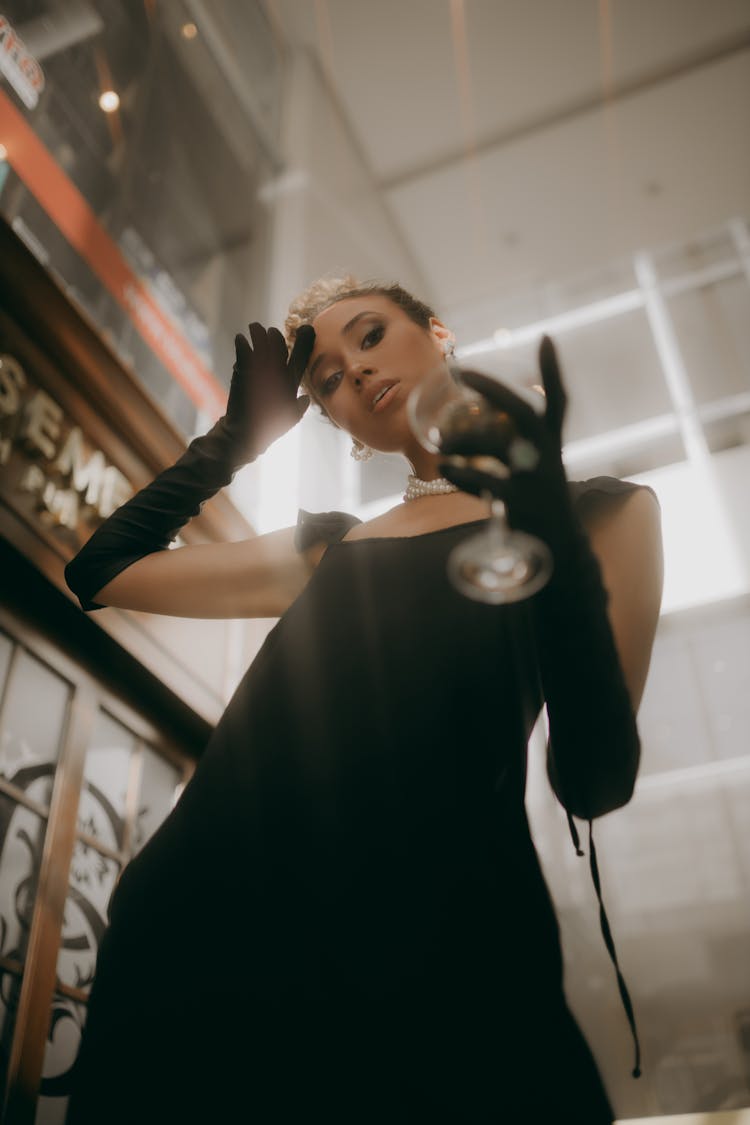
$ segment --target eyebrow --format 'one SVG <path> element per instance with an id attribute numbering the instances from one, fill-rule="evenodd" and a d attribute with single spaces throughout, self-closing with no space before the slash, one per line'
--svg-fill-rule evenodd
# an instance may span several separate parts
<path id="1" fill-rule="evenodd" d="M 357 314 L 346 324 L 342 330 L 342 335 L 348 334 L 362 318 L 373 315 L 380 315 L 374 310 L 366 310 Z M 315 374 L 323 360 L 326 359 L 326 353 L 321 353 L 314 361 L 309 372 L 310 381 L 314 381 Z"/>

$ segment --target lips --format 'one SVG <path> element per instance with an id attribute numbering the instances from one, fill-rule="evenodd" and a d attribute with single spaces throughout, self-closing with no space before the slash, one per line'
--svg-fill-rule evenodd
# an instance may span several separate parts
<path id="1" fill-rule="evenodd" d="M 381 381 L 368 388 L 368 408 L 370 412 L 374 412 L 385 407 L 391 399 L 397 383 L 396 381 Z"/>

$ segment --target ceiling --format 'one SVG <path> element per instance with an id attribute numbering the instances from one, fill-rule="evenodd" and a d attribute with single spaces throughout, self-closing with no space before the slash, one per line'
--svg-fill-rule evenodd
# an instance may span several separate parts
<path id="1" fill-rule="evenodd" d="M 634 251 L 691 239 L 750 209 L 750 147 L 747 142 L 750 95 L 750 2 L 744 0 L 400 0 L 266 0 L 266 11 L 288 43 L 314 51 L 433 301 L 466 341 L 484 337 L 506 322 L 527 323 L 547 311 L 554 288 L 606 270 L 626 268 Z"/>
<path id="2" fill-rule="evenodd" d="M 124 143 L 113 146 L 101 120 L 93 147 L 107 158 L 102 207 L 134 218 L 154 252 L 210 328 L 217 371 L 230 372 L 233 326 L 265 309 L 277 320 L 300 288 L 322 272 L 347 268 L 363 276 L 395 276 L 427 299 L 456 333 L 459 352 L 505 328 L 532 326 L 534 343 L 545 318 L 635 289 L 634 255 L 646 249 L 673 275 L 734 255 L 737 272 L 711 291 L 686 293 L 669 305 L 694 397 L 702 404 L 747 392 L 750 319 L 746 315 L 747 287 L 727 223 L 734 216 L 750 217 L 750 0 L 255 0 L 178 0 L 157 7 L 151 0 L 132 5 L 133 20 L 115 0 L 16 0 L 12 10 L 58 80 L 60 113 L 71 136 L 65 150 L 78 176 L 91 148 L 91 94 L 96 85 L 94 31 L 104 26 L 109 64 L 123 91 Z M 673 415 L 673 404 L 643 308 L 596 326 L 556 333 L 571 398 L 565 438 L 571 445 Z M 593 469 L 627 476 L 683 459 L 683 442 L 673 425 L 634 453 L 591 462 Z M 401 469 L 380 457 L 358 472 L 364 497 L 396 493 Z M 711 440 L 718 449 L 746 440 L 750 414 L 741 433 L 734 417 Z M 296 49 L 313 81 L 295 86 L 282 60 Z M 506 377 L 500 349 L 475 359 L 482 369 Z M 68 43 L 77 33 L 81 48 L 52 53 L 52 31 Z M 341 476 L 334 436 L 330 436 L 331 481 Z M 194 39 L 182 34 L 188 18 L 201 29 Z M 297 116 L 292 144 L 282 118 Z M 42 6 L 45 20 L 30 18 Z"/>

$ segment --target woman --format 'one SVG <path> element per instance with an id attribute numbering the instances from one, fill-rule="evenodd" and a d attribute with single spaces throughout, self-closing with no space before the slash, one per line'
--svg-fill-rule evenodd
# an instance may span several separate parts
<path id="1" fill-rule="evenodd" d="M 595 1064 L 565 1004 L 557 924 L 532 843 L 524 809 L 526 742 L 543 702 L 550 722 L 549 777 L 569 813 L 590 819 L 628 802 L 640 753 L 634 716 L 646 677 L 661 589 L 658 509 L 651 492 L 605 478 L 569 486 L 559 452 L 565 398 L 552 345 L 545 340 L 539 358 L 547 397 L 544 417 L 489 379 L 470 373 L 466 380 L 504 408 L 540 454 L 537 466 L 500 481 L 422 450 L 407 426 L 407 394 L 451 349 L 452 335 L 427 307 L 397 286 L 319 283 L 294 304 L 287 323 L 291 354 L 278 331 L 250 325 L 251 344 L 240 335 L 226 415 L 171 468 L 109 518 L 68 567 L 68 581 L 87 610 L 105 604 L 161 613 L 211 617 L 281 616 L 222 717 L 177 808 L 119 881 L 100 954 L 69 1121 L 179 1121 L 328 1122 L 542 1121 L 547 1113 L 597 1125 L 613 1119 Z M 311 396 L 362 447 L 403 452 L 415 470 L 409 499 L 366 525 L 343 513 L 301 514 L 299 526 L 241 543 L 163 549 L 203 502 L 301 417 Z M 487 485 L 506 500 L 510 523 L 545 538 L 556 562 L 552 580 L 540 595 L 512 606 L 479 605 L 453 591 L 444 572 L 448 551 L 487 516 L 478 492 Z M 503 435 L 489 433 L 450 451 L 508 458 Z"/>

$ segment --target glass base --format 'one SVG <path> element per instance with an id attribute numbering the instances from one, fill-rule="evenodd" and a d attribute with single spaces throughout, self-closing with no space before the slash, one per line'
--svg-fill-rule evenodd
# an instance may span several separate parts
<path id="1" fill-rule="evenodd" d="M 546 584 L 552 572 L 552 557 L 550 551 L 542 541 L 524 533 L 511 532 L 501 547 L 496 539 L 483 535 L 475 536 L 456 547 L 448 558 L 448 574 L 452 583 L 464 596 L 490 604 L 512 603 L 532 596 Z"/>

